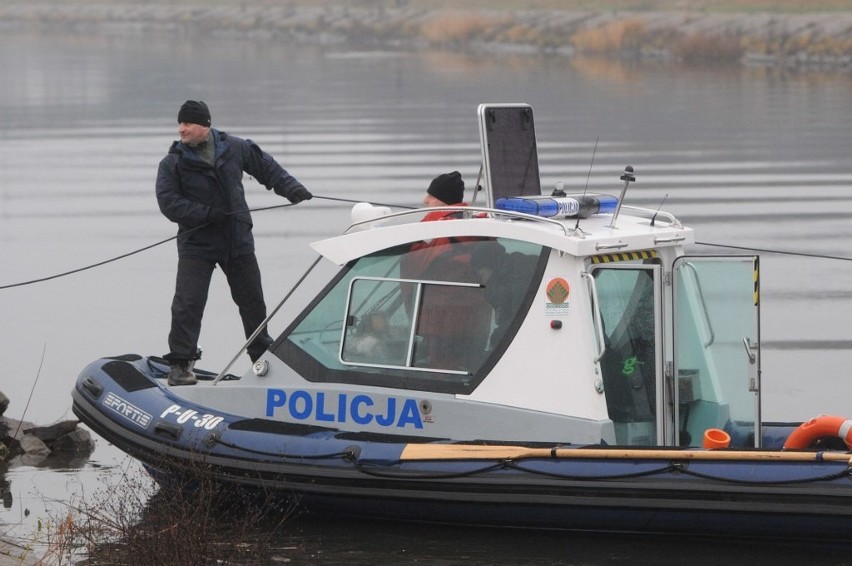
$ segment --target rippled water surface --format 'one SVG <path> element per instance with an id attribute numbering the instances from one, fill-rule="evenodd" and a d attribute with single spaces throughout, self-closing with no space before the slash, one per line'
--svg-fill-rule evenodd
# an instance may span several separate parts
<path id="1" fill-rule="evenodd" d="M 50 277 L 135 251 L 171 237 L 176 230 L 158 211 L 153 192 L 156 167 L 176 134 L 176 112 L 186 98 L 207 100 L 216 127 L 259 142 L 319 197 L 303 205 L 254 213 L 255 233 L 268 303 L 276 304 L 314 259 L 307 243 L 339 233 L 347 226 L 350 204 L 336 199 L 414 206 L 436 173 L 458 169 L 472 187 L 481 163 L 475 110 L 480 102 L 527 102 L 534 108 L 544 190 L 561 180 L 569 190 L 619 191 L 623 166 L 634 165 L 637 177 L 627 202 L 656 209 L 660 204 L 696 229 L 697 253 L 730 252 L 721 245 L 761 249 L 764 419 L 801 421 L 821 412 L 852 415 L 850 332 L 852 264 L 852 221 L 852 80 L 846 75 L 741 68 L 689 70 L 670 66 L 631 67 L 610 62 L 436 53 L 349 52 L 236 40 L 74 34 L 34 35 L 3 32 L 0 45 L 0 287 Z M 0 289 L 0 389 L 13 401 L 6 415 L 46 424 L 68 412 L 72 385 L 82 367 L 98 357 L 128 353 L 165 354 L 176 258 L 173 241 L 96 268 L 42 282 Z M 310 521 L 297 519 L 281 538 L 279 555 L 295 562 L 394 563 L 417 560 L 427 563 L 593 563 L 632 561 L 669 547 L 648 538 L 524 533 Z M 0 512 L 0 523 L 20 534 L 59 508 L 66 494 L 96 490 L 101 477 L 126 461 L 101 440 L 90 463 L 58 469 L 18 466 L 7 473 L 15 503 Z M 238 316 L 222 277 L 214 277 L 201 342 L 204 367 L 218 371 L 243 343 Z M 754 564 L 779 554 L 758 545 L 702 545 L 701 557 L 721 552 Z M 282 204 L 281 199 L 250 180 L 247 199 L 253 208 Z M 832 258 L 783 255 L 774 251 L 800 252 Z M 683 557 L 668 550 L 658 563 Z"/>

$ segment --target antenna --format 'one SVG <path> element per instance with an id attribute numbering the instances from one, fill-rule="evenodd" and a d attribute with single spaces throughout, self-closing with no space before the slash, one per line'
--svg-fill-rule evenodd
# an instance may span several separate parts
<path id="1" fill-rule="evenodd" d="M 599 135 L 596 139 L 590 164 L 589 173 L 588 171 L 586 183 L 584 187 L 583 195 L 581 196 L 585 197 L 587 190 L 593 166 L 599 139 Z M 580 215 L 578 213 L 577 220 L 575 226 L 575 230 L 578 230 L 579 226 L 580 219 Z M 581 203 L 583 200 L 581 198 Z"/>
<path id="2" fill-rule="evenodd" d="M 651 219 L 650 224 L 653 227 L 655 224 L 655 220 L 662 207 L 666 200 L 668 196 L 668 192 L 664 197 L 661 202 Z"/>

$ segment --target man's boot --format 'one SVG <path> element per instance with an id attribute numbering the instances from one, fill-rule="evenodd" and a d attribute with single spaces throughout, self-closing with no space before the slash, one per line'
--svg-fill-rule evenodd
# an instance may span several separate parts
<path id="1" fill-rule="evenodd" d="M 192 370 L 193 362 L 183 360 L 179 361 L 173 359 L 170 363 L 170 371 L 168 375 L 167 382 L 169 386 L 192 385 L 197 384 L 197 380 L 196 376 Z"/>

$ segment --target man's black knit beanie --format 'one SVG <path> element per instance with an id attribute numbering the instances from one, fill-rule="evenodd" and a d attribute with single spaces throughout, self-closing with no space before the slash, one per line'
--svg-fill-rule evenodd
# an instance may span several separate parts
<path id="1" fill-rule="evenodd" d="M 189 123 L 198 124 L 209 128 L 211 124 L 211 116 L 207 105 L 202 101 L 187 100 L 180 108 L 177 119 L 178 123 Z"/>

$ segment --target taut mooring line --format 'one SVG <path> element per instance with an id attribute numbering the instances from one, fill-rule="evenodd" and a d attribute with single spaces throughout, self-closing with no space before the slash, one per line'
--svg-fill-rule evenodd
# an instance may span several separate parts
<path id="1" fill-rule="evenodd" d="M 209 226 L 212 223 L 206 223 L 184 232 L 130 252 L 99 262 L 72 270 L 40 278 L 0 286 L 0 290 L 2 290 L 30 285 L 47 281 L 75 274 L 111 263 L 131 256 L 153 248 L 176 239 L 181 235 L 185 235 Z M 230 215 L 248 212 L 256 212 L 274 209 L 294 206 L 293 202 L 284 204 L 249 209 L 242 211 L 229 212 L 225 215 Z M 364 201 L 314 195 L 314 198 L 342 202 L 358 203 Z M 400 205 L 391 205 L 375 203 L 370 204 L 381 206 L 387 206 L 399 208 L 414 208 L 412 207 L 404 207 Z"/>
<path id="2" fill-rule="evenodd" d="M 78 273 L 108 264 L 131 256 L 153 248 L 176 239 L 181 235 L 185 235 L 206 227 L 212 223 L 205 223 L 182 233 L 115 257 L 89 265 L 68 271 L 36 279 L 0 286 L 0 290 L 30 285 L 56 279 Z M 718 247 L 758 252 L 843 261 L 852 261 L 852 257 L 848 257 L 770 249 L 705 242 L 694 242 L 699 245 Z M 262 207 L 226 213 L 226 215 L 230 215 L 248 212 L 257 212 L 294 206 L 293 202 L 284 204 Z M 353 203 L 366 202 L 361 200 L 314 195 L 314 198 L 319 199 L 340 202 Z M 396 208 L 414 209 L 415 207 L 393 204 L 371 203 L 375 206 L 386 206 Z"/>

